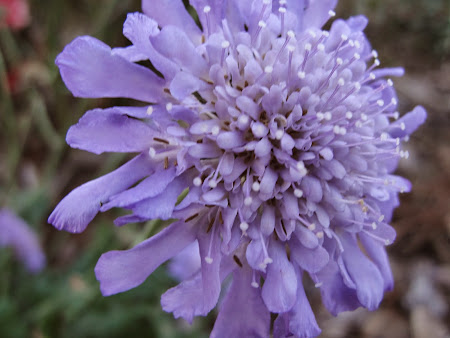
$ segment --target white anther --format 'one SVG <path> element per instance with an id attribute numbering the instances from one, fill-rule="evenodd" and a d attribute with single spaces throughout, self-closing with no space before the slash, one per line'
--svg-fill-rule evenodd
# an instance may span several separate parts
<path id="1" fill-rule="evenodd" d="M 251 196 L 249 196 L 245 198 L 244 201 L 244 205 L 246 206 L 250 206 L 252 204 L 253 200 Z"/>
<path id="2" fill-rule="evenodd" d="M 290 29 L 287 33 L 287 36 L 290 38 L 294 38 L 295 37 L 295 33 L 291 30 Z"/>
<path id="3" fill-rule="evenodd" d="M 306 77 L 306 73 L 303 71 L 299 71 L 297 74 L 300 79 L 304 79 Z"/>
<path id="4" fill-rule="evenodd" d="M 329 33 L 328 31 L 322 31 L 322 35 L 327 38 L 328 38 L 330 34 Z"/>
<path id="5" fill-rule="evenodd" d="M 396 146 L 399 146 L 400 144 L 400 138 L 396 138 Z"/>
<path id="6" fill-rule="evenodd" d="M 344 87 L 345 82 L 346 81 L 342 78 L 339 78 L 338 83 L 338 85 L 342 87 L 343 85 Z"/>
<path id="7" fill-rule="evenodd" d="M 264 70 L 265 73 L 270 74 L 273 72 L 273 67 L 269 65 L 265 67 Z"/>
<path id="8" fill-rule="evenodd" d="M 340 127 L 340 129 L 339 134 L 342 135 L 346 135 L 347 131 L 348 130 L 344 127 Z"/>
<path id="9" fill-rule="evenodd" d="M 380 61 L 377 59 L 375 59 L 374 63 L 377 67 L 378 66 L 380 65 Z"/>
<path id="10" fill-rule="evenodd" d="M 357 128 L 361 128 L 362 126 L 362 122 L 358 120 L 359 121 L 356 121 L 355 125 Z"/>
<path id="11" fill-rule="evenodd" d="M 361 84 L 358 82 L 357 81 L 354 85 L 356 91 L 358 92 L 361 88 Z"/>
<path id="12" fill-rule="evenodd" d="M 222 42 L 221 47 L 224 49 L 228 48 L 230 46 L 230 42 L 226 40 Z"/>
<path id="13" fill-rule="evenodd" d="M 318 112 L 317 114 L 316 112 L 316 116 L 319 121 L 323 120 L 324 118 L 324 114 L 322 112 Z"/>
<path id="14" fill-rule="evenodd" d="M 317 49 L 320 51 L 324 51 L 325 49 L 325 45 L 321 43 L 317 46 Z"/>
<path id="15" fill-rule="evenodd" d="M 258 26 L 262 28 L 264 28 L 268 25 L 263 21 L 261 19 L 258 23 Z"/>
<path id="16" fill-rule="evenodd" d="M 287 47 L 288 51 L 292 53 L 293 52 L 295 51 L 295 46 L 292 45 L 288 45 Z"/>
<path id="17" fill-rule="evenodd" d="M 330 17 L 332 17 L 336 16 L 336 12 L 332 10 L 328 10 L 330 11 L 328 13 Z"/>
<path id="18" fill-rule="evenodd" d="M 323 284 L 323 282 L 319 282 L 315 284 L 315 286 L 316 288 L 320 288 Z"/>
<path id="19" fill-rule="evenodd" d="M 333 128 L 333 132 L 336 134 L 340 134 L 340 127 L 337 125 L 336 124 Z"/>
<path id="20" fill-rule="evenodd" d="M 209 6 L 205 6 L 203 10 L 204 13 L 209 13 L 211 11 L 211 7 Z"/>
<path id="21" fill-rule="evenodd" d="M 352 120 L 353 114 L 353 113 L 349 111 L 348 112 L 347 111 L 345 115 L 346 119 L 350 120 L 351 118 Z"/>
<path id="22" fill-rule="evenodd" d="M 381 133 L 380 137 L 381 141 L 386 141 L 388 139 L 389 135 L 388 133 L 384 132 L 382 133 Z"/>
<path id="23" fill-rule="evenodd" d="M 259 192 L 260 188 L 260 183 L 255 181 L 256 182 L 253 182 L 252 186 L 252 190 L 256 192 Z"/>
<path id="24" fill-rule="evenodd" d="M 298 161 L 296 164 L 296 168 L 299 170 L 305 169 L 305 166 L 303 161 Z"/>
<path id="25" fill-rule="evenodd" d="M 281 140 L 281 139 L 283 136 L 284 135 L 284 131 L 279 129 L 275 132 L 275 137 L 277 140 Z"/>
<path id="26" fill-rule="evenodd" d="M 312 30 L 308 30 L 308 34 L 313 38 L 316 38 L 317 34 Z"/>
<path id="27" fill-rule="evenodd" d="M 156 150 L 152 147 L 150 147 L 148 152 L 150 157 L 150 158 L 154 158 L 156 155 Z"/>
<path id="28" fill-rule="evenodd" d="M 336 59 L 337 66 L 338 65 L 342 65 L 343 63 L 343 59 L 339 57 Z"/>
<path id="29" fill-rule="evenodd" d="M 371 226 L 373 230 L 376 230 L 377 228 L 377 224 L 374 222 L 372 222 Z"/>
<path id="30" fill-rule="evenodd" d="M 369 77 L 371 80 L 375 80 L 376 78 L 375 74 L 371 72 L 369 75 Z"/>
<path id="31" fill-rule="evenodd" d="M 211 179 L 208 184 L 210 188 L 214 189 L 215 188 L 217 187 L 217 182 L 215 180 Z"/>
<path id="32" fill-rule="evenodd" d="M 310 231 L 314 231 L 316 228 L 316 224 L 315 223 L 311 223 L 308 227 L 308 228 Z"/>
<path id="33" fill-rule="evenodd" d="M 405 154 L 404 158 L 407 159 L 408 159 L 410 155 L 409 152 L 410 151 L 405 151 L 405 152 L 404 156 Z"/>
<path id="34" fill-rule="evenodd" d="M 361 120 L 363 121 L 367 121 L 368 117 L 365 113 L 361 113 Z"/>
<path id="35" fill-rule="evenodd" d="M 286 11 L 286 8 L 282 7 L 280 7 L 278 11 L 281 13 L 284 13 L 282 14 L 286 13 L 287 9 Z"/>
<path id="36" fill-rule="evenodd" d="M 153 114 L 153 107 L 151 106 L 150 105 L 147 109 L 146 113 L 149 117 L 150 116 Z"/>
<path id="37" fill-rule="evenodd" d="M 391 104 L 396 105 L 397 105 L 398 101 L 397 103 L 397 99 L 393 98 L 391 100 Z"/>
<path id="38" fill-rule="evenodd" d="M 371 54 L 372 54 L 373 58 L 378 58 L 378 52 L 375 50 L 373 50 Z"/>
<path id="39" fill-rule="evenodd" d="M 407 135 L 403 138 L 404 142 L 408 142 L 410 139 L 409 135 Z"/>
<path id="40" fill-rule="evenodd" d="M 251 285 L 253 288 L 259 288 L 259 284 L 256 282 L 252 282 Z"/>
<path id="41" fill-rule="evenodd" d="M 305 46 L 305 50 L 307 51 L 311 51 L 312 47 L 313 46 L 309 43 L 306 43 Z"/>
<path id="42" fill-rule="evenodd" d="M 273 263 L 273 261 L 270 257 L 266 257 L 263 262 L 264 262 L 265 266 L 266 265 Z"/>
<path id="43" fill-rule="evenodd" d="M 388 79 L 387 82 L 388 86 L 392 86 L 391 87 L 393 86 L 393 81 L 390 79 Z"/>
<path id="44" fill-rule="evenodd" d="M 403 121 L 400 125 L 400 128 L 403 132 L 406 128 L 405 124 Z"/>
<path id="45" fill-rule="evenodd" d="M 324 233 L 321 231 L 320 231 L 316 233 L 316 237 L 320 239 L 324 237 Z"/>
<path id="46" fill-rule="evenodd" d="M 173 104 L 169 102 L 169 103 L 166 104 L 166 109 L 167 111 L 171 111 L 173 107 Z"/>
<path id="47" fill-rule="evenodd" d="M 347 41 L 348 40 L 348 36 L 344 34 L 341 35 L 341 40 L 343 41 Z"/>
<path id="48" fill-rule="evenodd" d="M 247 115 L 243 114 L 241 114 L 238 119 L 238 122 L 243 125 L 246 125 L 249 121 L 249 117 Z"/>
<path id="49" fill-rule="evenodd" d="M 303 195 L 303 191 L 300 189 L 294 189 L 294 194 L 297 198 L 301 198 Z"/>
<path id="50" fill-rule="evenodd" d="M 214 126 L 211 130 L 212 135 L 217 136 L 219 134 L 220 130 L 221 129 L 217 126 Z"/>
<path id="51" fill-rule="evenodd" d="M 398 120 L 399 116 L 399 112 L 394 112 L 393 116 L 395 120 Z"/>
<path id="52" fill-rule="evenodd" d="M 357 40 L 356 39 L 354 43 L 356 48 L 359 49 L 361 46 L 359 41 Z"/>
<path id="53" fill-rule="evenodd" d="M 246 232 L 248 230 L 249 226 L 250 225 L 246 222 L 241 222 L 240 224 L 240 228 L 242 232 Z"/>
<path id="54" fill-rule="evenodd" d="M 390 245 L 391 243 L 391 241 L 387 239 L 385 241 L 385 245 Z"/>
<path id="55" fill-rule="evenodd" d="M 332 117 L 332 114 L 330 112 L 326 112 L 324 115 L 325 120 L 330 121 Z"/>
<path id="56" fill-rule="evenodd" d="M 351 47 L 354 47 L 355 45 L 354 40 L 349 40 L 349 42 L 348 42 Z"/>
<path id="57" fill-rule="evenodd" d="M 213 263 L 213 259 L 212 258 L 207 256 L 207 257 L 204 258 L 205 262 L 208 264 L 212 264 Z"/>
<path id="58" fill-rule="evenodd" d="M 195 177 L 193 180 L 193 184 L 197 187 L 201 186 L 202 185 L 202 181 L 200 177 Z"/>

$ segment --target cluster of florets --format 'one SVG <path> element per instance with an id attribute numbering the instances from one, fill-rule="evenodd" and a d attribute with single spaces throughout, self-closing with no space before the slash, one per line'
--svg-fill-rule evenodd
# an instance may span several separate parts
<path id="1" fill-rule="evenodd" d="M 195 315 L 206 315 L 217 303 L 223 280 L 232 273 L 233 283 L 224 300 L 212 336 L 269 336 L 270 312 L 279 314 L 274 325 L 274 335 L 317 336 L 320 332 L 303 289 L 302 276 L 306 271 L 321 292 L 324 304 L 333 314 L 363 306 L 371 310 L 377 308 L 385 290 L 392 288 L 392 277 L 384 246 L 394 242 L 395 232 L 388 223 L 398 202 L 397 194 L 411 189 L 409 182 L 392 174 L 399 159 L 408 157 L 408 152 L 401 149 L 401 142 L 424 121 L 425 113 L 421 106 L 399 119 L 393 82 L 385 77 L 402 75 L 402 69 L 377 69 L 380 63 L 362 31 L 368 22 L 363 16 L 334 22 L 328 32 L 320 27 L 334 15 L 335 1 L 234 1 L 224 2 L 191 1 L 203 28 L 201 32 L 180 1 L 143 1 L 144 14 L 130 13 L 124 27 L 124 35 L 133 43 L 130 47 L 112 49 L 91 37 L 76 38 L 58 57 L 57 62 L 66 85 L 75 95 L 87 97 L 125 97 L 152 103 L 145 107 L 118 107 L 90 111 L 68 132 L 67 141 L 73 147 L 95 152 L 139 152 L 138 156 L 115 171 L 77 188 L 59 204 L 48 220 L 58 228 L 74 232 L 81 232 L 97 213 L 117 206 L 133 212 L 117 219 L 116 225 L 155 219 L 178 219 L 168 227 L 130 250 L 108 252 L 101 257 L 95 270 L 104 295 L 125 291 L 142 283 L 158 266 L 193 242 L 198 241 L 201 266 L 195 274 L 162 296 L 163 309 L 191 321 Z M 149 58 L 156 72 L 135 63 Z M 187 195 L 179 202 L 179 195 L 187 191 Z"/>

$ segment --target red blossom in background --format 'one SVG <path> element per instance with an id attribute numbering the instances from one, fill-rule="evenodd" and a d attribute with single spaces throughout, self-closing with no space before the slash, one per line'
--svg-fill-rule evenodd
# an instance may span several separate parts
<path id="1" fill-rule="evenodd" d="M 0 28 L 5 27 L 9 27 L 13 29 L 20 29 L 25 27 L 29 24 L 30 20 L 30 16 L 28 2 L 25 0 L 0 0 Z"/>

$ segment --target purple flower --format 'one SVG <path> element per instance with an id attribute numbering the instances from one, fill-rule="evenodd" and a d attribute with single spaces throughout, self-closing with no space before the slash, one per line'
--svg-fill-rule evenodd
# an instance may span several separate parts
<path id="1" fill-rule="evenodd" d="M 136 157 L 116 170 L 79 187 L 62 200 L 48 219 L 55 227 L 76 233 L 83 231 L 96 214 L 116 207 L 128 209 L 132 212 L 115 220 L 117 226 L 154 219 L 178 219 L 159 233 L 129 250 L 107 252 L 101 256 L 95 270 L 103 295 L 112 295 L 138 286 L 159 266 L 197 240 L 202 264 L 198 271 L 162 296 L 163 309 L 191 322 L 194 316 L 205 315 L 217 305 L 223 279 L 232 274 L 232 285 L 225 297 L 211 337 L 269 337 L 270 313 L 279 314 L 274 324 L 274 336 L 312 337 L 321 333 L 302 285 L 303 274 L 309 275 L 321 292 L 324 305 L 333 314 L 363 306 L 372 311 L 378 307 L 386 290 L 392 289 L 393 282 L 385 247 L 394 241 L 395 231 L 388 223 L 398 202 L 398 193 L 410 191 L 409 181 L 392 174 L 400 158 L 409 156 L 400 145 L 425 119 L 426 111 L 421 106 L 399 119 L 396 94 L 389 76 L 402 76 L 402 68 L 379 69 L 379 62 L 363 32 L 368 20 L 361 16 L 334 21 L 329 31 L 320 29 L 334 14 L 335 0 L 313 1 L 291 0 L 218 1 L 190 0 L 203 28 L 198 27 L 180 0 L 143 0 L 143 13 L 130 13 L 124 25 L 124 34 L 132 43 L 130 47 L 113 49 L 92 37 L 78 37 L 56 58 L 63 80 L 75 96 L 94 98 L 118 96 L 145 102 L 147 106 L 117 107 L 89 111 L 68 133 L 67 142 L 73 147 L 99 154 L 105 152 L 138 153 Z M 135 62 L 150 60 L 154 68 L 150 69 Z M 187 189 L 187 196 L 177 205 L 177 198 Z"/>
<path id="2" fill-rule="evenodd" d="M 0 247 L 12 247 L 15 254 L 22 262 L 30 272 L 34 273 L 38 272 L 44 268 L 46 261 L 45 255 L 40 246 L 39 241 L 36 235 L 27 224 L 10 210 L 6 208 L 0 209 Z"/>

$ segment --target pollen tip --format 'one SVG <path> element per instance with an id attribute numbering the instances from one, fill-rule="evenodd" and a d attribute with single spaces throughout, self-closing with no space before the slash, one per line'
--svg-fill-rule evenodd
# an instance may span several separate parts
<path id="1" fill-rule="evenodd" d="M 212 264 L 213 263 L 213 259 L 210 257 L 208 256 L 204 258 L 205 262 L 208 264 Z"/>
<path id="2" fill-rule="evenodd" d="M 150 116 L 153 114 L 153 107 L 151 106 L 150 105 L 147 109 L 146 113 L 149 117 Z"/>
<path id="3" fill-rule="evenodd" d="M 207 7 L 206 5 L 203 9 L 203 11 L 205 14 L 210 12 L 211 11 L 211 7 L 207 5 Z"/>
<path id="4" fill-rule="evenodd" d="M 252 287 L 255 288 L 259 288 L 259 284 L 257 282 L 253 281 L 251 284 Z"/>

